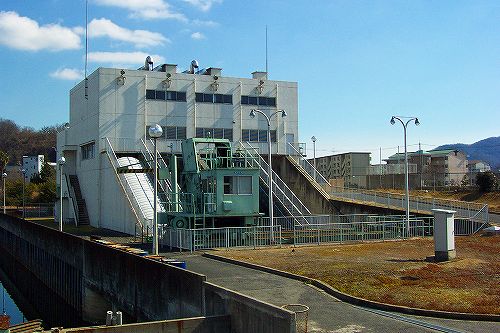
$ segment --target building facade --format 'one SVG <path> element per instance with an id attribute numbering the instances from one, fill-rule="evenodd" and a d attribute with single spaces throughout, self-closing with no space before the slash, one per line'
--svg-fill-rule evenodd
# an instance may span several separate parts
<path id="1" fill-rule="evenodd" d="M 298 116 L 297 83 L 268 80 L 265 72 L 253 72 L 251 78 L 222 77 L 222 70 L 217 68 L 179 73 L 176 65 L 163 64 L 153 69 L 147 64 L 144 69 L 133 70 L 110 68 L 100 68 L 70 90 L 70 116 L 69 127 L 58 134 L 58 151 L 63 153 L 66 159 L 63 169 L 64 174 L 77 176 L 80 181 L 80 188 L 87 205 L 90 223 L 95 226 L 109 227 L 115 230 L 115 220 L 127 217 L 127 213 L 113 215 L 108 210 L 116 207 L 119 211 L 125 205 L 121 202 L 110 202 L 103 208 L 103 198 L 109 199 L 122 191 L 112 181 L 113 174 L 108 172 L 109 162 L 105 153 L 111 147 L 116 152 L 140 152 L 142 141 L 149 140 L 148 129 L 153 123 L 163 127 L 163 136 L 158 139 L 158 150 L 163 153 L 181 153 L 181 140 L 194 137 L 226 138 L 235 143 L 240 141 L 249 142 L 260 154 L 267 154 L 267 136 L 268 124 L 265 118 L 259 114 L 254 118 L 249 116 L 251 109 L 259 109 L 269 116 L 278 110 L 286 110 L 286 118 L 272 116 L 270 122 L 272 154 L 286 154 L 288 145 L 298 141 Z M 130 229 L 122 231 L 132 233 Z"/>
<path id="2" fill-rule="evenodd" d="M 23 156 L 22 159 L 22 168 L 20 168 L 25 170 L 25 181 L 29 181 L 35 176 L 39 175 L 41 171 L 44 164 L 44 155 L 37 155 L 35 156 Z"/>
<path id="3" fill-rule="evenodd" d="M 316 158 L 316 169 L 328 180 L 333 180 L 342 179 L 343 181 L 344 187 L 349 187 L 366 188 L 367 184 L 367 176 L 370 163 L 370 153 L 360 152 L 349 152 L 347 153 L 337 154 L 326 156 Z M 308 160 L 312 165 L 314 161 L 312 158 Z"/>

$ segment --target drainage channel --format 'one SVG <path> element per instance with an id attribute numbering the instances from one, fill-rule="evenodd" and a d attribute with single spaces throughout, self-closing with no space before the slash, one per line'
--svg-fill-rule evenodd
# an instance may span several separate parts
<path id="1" fill-rule="evenodd" d="M 451 333 L 466 333 L 463 331 L 461 331 L 447 327 L 420 320 L 397 314 L 380 310 L 373 309 L 357 306 L 353 306 L 359 309 L 369 312 L 382 316 L 394 319 L 400 321 L 409 323 L 418 326 L 430 329 L 438 332 Z"/>

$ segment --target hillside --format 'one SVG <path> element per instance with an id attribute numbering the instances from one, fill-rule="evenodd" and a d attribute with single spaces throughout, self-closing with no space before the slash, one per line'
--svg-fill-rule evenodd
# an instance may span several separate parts
<path id="1" fill-rule="evenodd" d="M 500 137 L 491 137 L 472 144 L 463 144 L 459 143 L 455 144 L 451 144 L 441 145 L 435 149 L 456 149 L 465 152 L 468 157 L 468 160 L 481 160 L 487 162 L 491 166 L 494 171 L 500 168 Z"/>

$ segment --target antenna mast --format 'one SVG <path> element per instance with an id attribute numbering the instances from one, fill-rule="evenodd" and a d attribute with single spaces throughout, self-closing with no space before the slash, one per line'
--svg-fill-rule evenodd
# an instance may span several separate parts
<path id="1" fill-rule="evenodd" d="M 266 24 L 265 31 L 265 58 L 266 56 L 265 63 L 265 70 L 268 77 L 269 77 L 268 68 L 268 31 L 267 26 Z"/>
<path id="2" fill-rule="evenodd" d="M 86 0 L 85 5 L 85 67 L 84 71 L 85 79 L 85 99 L 88 99 L 88 82 L 87 73 L 88 53 L 88 0 Z"/>

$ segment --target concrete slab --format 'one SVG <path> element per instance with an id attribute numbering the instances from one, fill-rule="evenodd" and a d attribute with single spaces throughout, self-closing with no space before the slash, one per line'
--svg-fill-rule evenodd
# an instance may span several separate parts
<path id="1" fill-rule="evenodd" d="M 330 333 L 393 332 L 434 332 L 438 331 L 447 332 L 489 332 L 500 331 L 500 323 L 468 322 L 412 317 L 399 315 L 393 317 L 387 316 L 342 302 L 319 289 L 298 281 L 268 273 L 203 257 L 197 253 L 164 254 L 169 257 L 174 257 L 186 261 L 188 269 L 207 276 L 208 281 L 278 306 L 294 303 L 303 304 L 309 306 L 309 332 L 315 333 L 326 332 Z M 404 318 L 411 319 L 405 322 Z"/>

